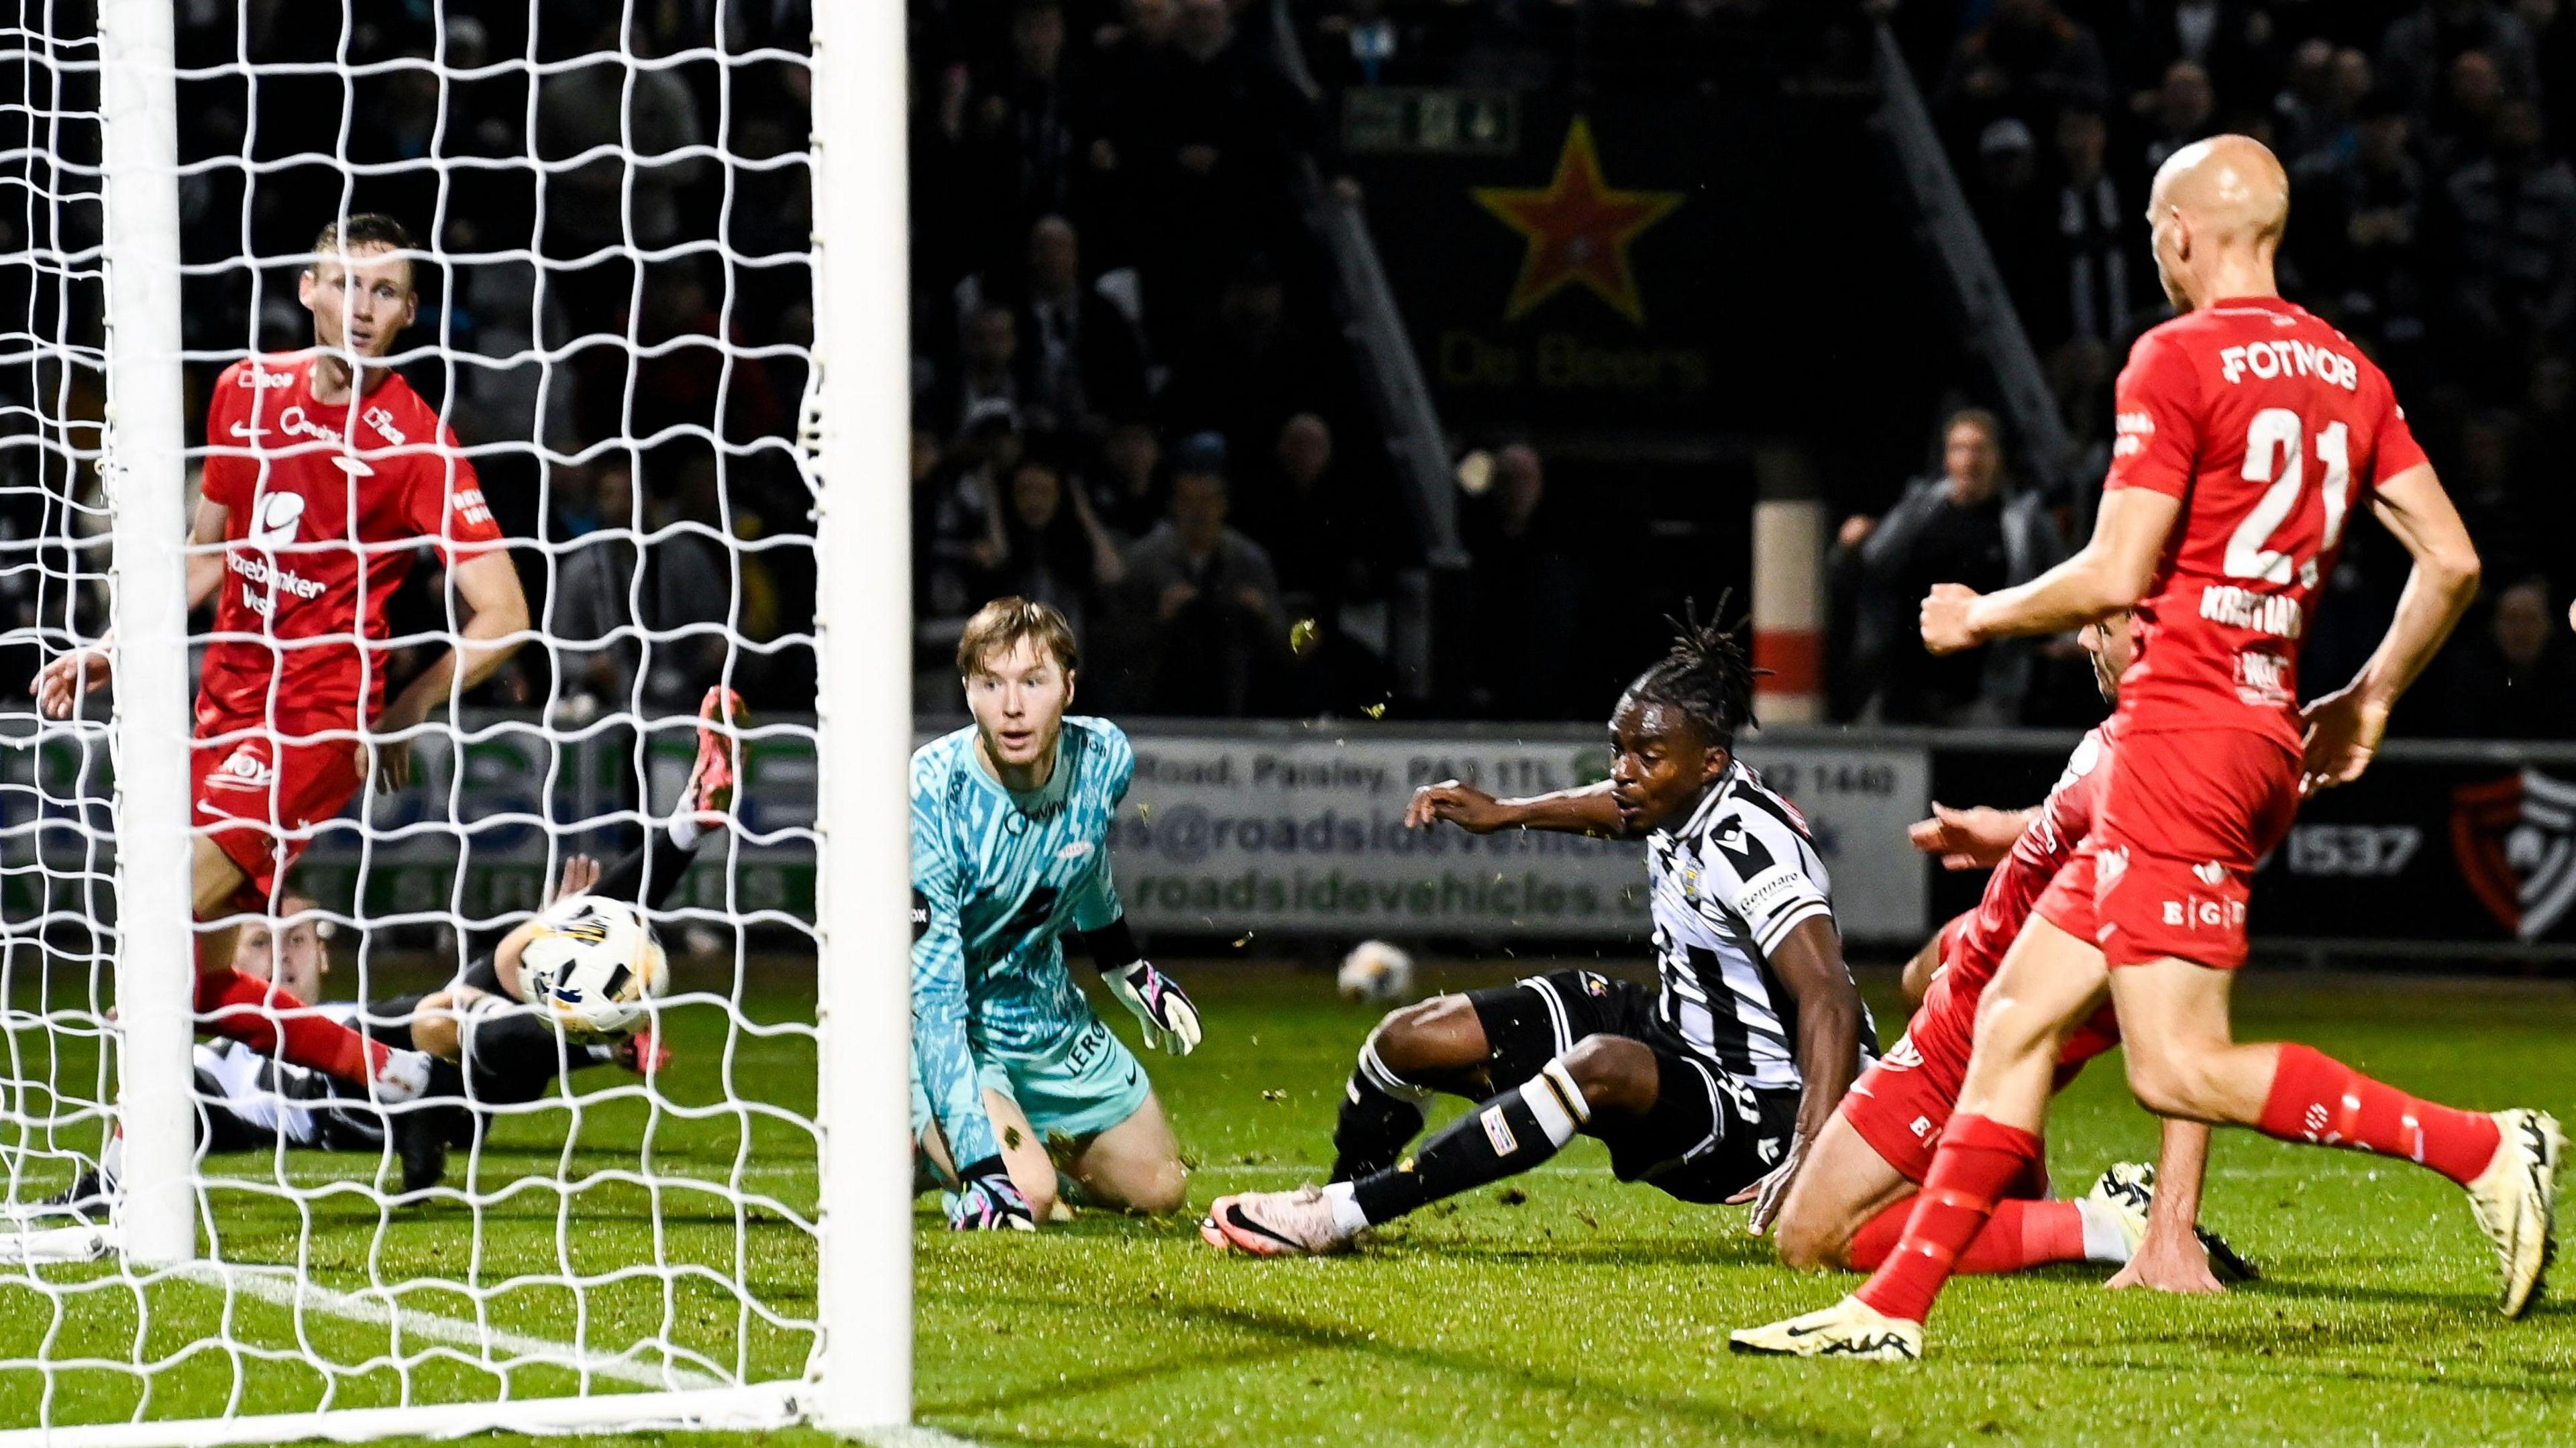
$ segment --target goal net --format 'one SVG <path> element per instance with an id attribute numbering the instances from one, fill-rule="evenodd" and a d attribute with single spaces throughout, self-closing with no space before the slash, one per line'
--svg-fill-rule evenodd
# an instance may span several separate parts
<path id="1" fill-rule="evenodd" d="M 206 1443 L 606 1427 L 896 1424 L 910 1410 L 904 754 L 909 750 L 900 7 L 467 0 L 302 5 L 25 0 L 0 28 L 0 1131 L 0 1443 Z M 586 891 L 635 903 L 669 965 L 632 1022 L 568 1031 L 540 982 L 492 959 L 552 899 Z M 438 1060 L 418 1101 L 397 1078 L 283 1062 L 324 1021 Z M 252 994 L 219 1023 L 195 982 L 221 937 Z M 348 806 L 297 812 L 327 750 L 359 784 Z M 198 686 L 250 650 L 267 677 L 194 709 Z M 388 712 L 362 732 L 331 720 L 333 689 Z M 257 816 L 257 845 L 209 847 L 209 822 Z M 528 623 L 510 621 L 490 557 L 506 556 Z"/>

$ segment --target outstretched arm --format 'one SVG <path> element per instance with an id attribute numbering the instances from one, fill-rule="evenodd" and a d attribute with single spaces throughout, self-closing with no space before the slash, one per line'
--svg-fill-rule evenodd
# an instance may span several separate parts
<path id="1" fill-rule="evenodd" d="M 1757 1234 L 1767 1229 L 1803 1161 L 1807 1146 L 1821 1133 L 1857 1075 L 1862 1005 L 1843 956 L 1838 932 L 1830 916 L 1819 913 L 1791 929 L 1766 957 L 1772 972 L 1796 1001 L 1798 1038 L 1793 1044 L 1803 1085 L 1794 1138 L 1783 1163 L 1761 1182 L 1747 1230 Z"/>
<path id="2" fill-rule="evenodd" d="M 2205 1294 L 2223 1291 L 2195 1234 L 2211 1129 L 2202 1123 L 2165 1119 L 2156 1182 L 2145 1238 L 2129 1263 L 2106 1284 L 2112 1288 L 2142 1287 L 2175 1293 Z"/>
<path id="3" fill-rule="evenodd" d="M 1437 821 L 1447 821 L 1477 835 L 1508 828 L 1529 828 L 1616 838 L 1626 834 L 1606 781 L 1531 797 L 1501 800 L 1476 787 L 1452 780 L 1417 788 L 1406 810 L 1406 826 L 1419 829 Z"/>
<path id="4" fill-rule="evenodd" d="M 1982 596 L 1959 584 L 1937 584 L 1921 606 L 1921 630 L 1926 649 L 1937 655 L 1954 653 L 2005 638 L 2063 633 L 2131 608 L 2144 596 L 2181 509 L 2180 497 L 2141 486 L 2105 491 L 2092 538 L 2077 554 L 2024 584 Z"/>

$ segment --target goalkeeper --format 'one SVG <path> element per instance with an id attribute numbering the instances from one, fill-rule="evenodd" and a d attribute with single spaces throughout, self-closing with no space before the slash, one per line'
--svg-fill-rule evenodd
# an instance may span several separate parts
<path id="1" fill-rule="evenodd" d="M 1183 1205 L 1187 1176 L 1173 1132 L 1140 1064 L 1096 1016 L 1066 967 L 1061 939 L 1071 934 L 1085 946 L 1109 990 L 1140 1019 L 1147 1044 L 1185 1055 L 1200 1042 L 1198 1013 L 1178 987 L 1140 957 L 1116 900 L 1107 851 L 1108 828 L 1134 773 L 1134 754 L 1122 730 L 1104 719 L 1068 715 L 1079 661 L 1071 628 L 1056 608 L 1014 597 L 991 601 L 967 623 L 956 658 L 974 724 L 922 746 L 912 758 L 914 1133 L 928 1167 L 945 1188 L 952 1227 L 1029 1229 L 1056 1214 L 1059 1168 L 1088 1203 L 1160 1216 Z"/>

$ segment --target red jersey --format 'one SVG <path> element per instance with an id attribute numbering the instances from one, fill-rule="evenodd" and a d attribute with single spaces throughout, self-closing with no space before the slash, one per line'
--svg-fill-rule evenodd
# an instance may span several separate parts
<path id="1" fill-rule="evenodd" d="M 2009 856 L 1993 872 L 1976 908 L 1962 918 L 1943 973 L 1953 997 L 1963 998 L 1972 1017 L 1975 999 L 1995 974 L 2046 888 L 2091 832 L 2100 781 L 2109 772 L 2103 768 L 2113 744 L 2113 724 L 2109 722 L 2085 734 L 2037 814 L 2018 837 Z"/>
<path id="2" fill-rule="evenodd" d="M 449 557 L 470 556 L 501 537 L 477 480 L 452 431 L 402 378 L 390 375 L 354 404 L 317 402 L 310 383 L 317 354 L 280 354 L 237 362 L 220 376 L 209 409 L 203 497 L 228 509 L 223 580 L 217 591 L 215 638 L 204 655 L 198 721 L 233 728 L 287 726 L 286 733 L 353 727 L 382 708 L 384 656 L 373 644 L 387 637 L 386 608 L 425 542 Z"/>
<path id="3" fill-rule="evenodd" d="M 2218 727 L 2260 732 L 2298 749 L 2296 660 L 2319 582 L 2332 571 L 2346 525 L 2378 485 L 2425 460 L 2383 374 L 2350 340 L 2303 309 L 2276 297 L 2224 300 L 2165 322 L 2139 338 L 2116 385 L 2116 438 L 2105 490 L 2142 486 L 2182 499 L 2183 513 L 2136 614 L 2138 661 L 2123 679 L 2118 717 L 2139 733 Z"/>

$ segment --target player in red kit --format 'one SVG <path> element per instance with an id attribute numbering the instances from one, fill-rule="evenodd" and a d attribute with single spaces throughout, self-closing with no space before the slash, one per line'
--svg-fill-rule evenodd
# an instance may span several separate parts
<path id="1" fill-rule="evenodd" d="M 1917 847 L 1995 869 L 1976 909 L 1949 921 L 1916 964 L 1930 974 L 1903 1039 L 1854 1084 L 1809 1153 L 1774 1228 L 1781 1259 L 1792 1267 L 1876 1270 L 1893 1251 L 1953 1108 L 1969 1061 L 1978 1001 L 2046 888 L 2091 832 L 2100 785 L 2108 774 L 2116 726 L 2108 723 L 2084 736 L 2046 800 L 2033 810 L 1971 821 L 1954 814 L 1916 827 Z M 2049 1200 L 2047 1174 L 2040 1163 L 1999 1202 L 1994 1217 L 1956 1261 L 1961 1273 L 2011 1272 L 2053 1263 L 2087 1261 L 2121 1264 L 2110 1284 L 2184 1292 L 2220 1291 L 2211 1258 L 2240 1277 L 2251 1270 L 2216 1238 L 2196 1236 L 2195 1219 L 2209 1135 L 2206 1125 L 2168 1120 L 2157 1172 L 2126 1164 L 2109 1169 L 2085 1199 Z M 2126 615 L 2087 628 L 2082 635 L 2105 699 L 2112 700 L 2135 651 Z M 2119 1044 L 2118 1025 L 2107 1005 L 2067 1039 L 2054 1084 L 2071 1080 L 2087 1061 Z M 1916 966 L 1909 966 L 1908 994 L 1916 993 Z"/>
<path id="2" fill-rule="evenodd" d="M 409 779 L 407 728 L 500 665 L 529 621 L 524 594 L 471 465 L 436 412 L 391 368 L 350 361 L 383 357 L 417 313 L 408 233 L 390 218 L 361 214 L 323 230 L 298 295 L 314 318 L 315 348 L 236 362 L 217 381 L 208 414 L 207 455 L 187 566 L 191 609 L 214 599 L 214 632 L 204 657 L 191 752 L 195 827 L 192 900 L 199 931 L 196 1009 L 205 1028 L 398 1101 L 416 1096 L 428 1083 L 428 1057 L 372 1042 L 267 983 L 233 971 L 234 916 L 275 914 L 281 879 L 320 824 L 340 814 L 373 771 L 391 789 Z M 425 544 L 441 551 L 463 622 L 452 647 L 385 703 L 386 607 Z M 94 648 L 56 658 L 35 683 L 41 709 L 60 719 L 109 679 L 113 653 Z"/>
<path id="3" fill-rule="evenodd" d="M 2254 1127 L 2280 1140 L 2349 1147 L 2421 1163 L 2461 1184 L 2500 1257 L 2503 1312 L 2518 1317 L 2536 1295 L 2550 1252 L 2561 1130 L 2542 1112 L 2471 1113 L 2409 1096 L 2304 1046 L 2235 1043 L 2228 1013 L 2233 970 L 2245 957 L 2248 880 L 2258 860 L 2283 838 L 2302 793 L 2356 779 L 2367 767 L 2393 705 L 2437 650 L 2477 588 L 2476 552 L 2379 371 L 2346 337 L 2278 296 L 2272 265 L 2287 218 L 2287 179 L 2270 151 L 2248 137 L 2224 136 L 2183 148 L 2157 173 L 2149 208 L 2158 272 L 2181 315 L 2140 338 L 2116 386 L 2116 442 L 2094 539 L 2073 559 L 2024 585 L 1982 597 L 1956 585 L 1937 585 L 1921 609 L 1925 646 L 1945 654 L 2003 637 L 2055 633 L 2135 606 L 2140 654 L 2121 690 L 2119 740 L 2091 839 L 2052 883 L 1982 1000 L 1967 1078 L 1898 1247 L 1859 1292 L 1828 1309 L 1731 1336 L 1738 1352 L 1915 1359 L 1930 1306 L 2005 1189 L 2035 1162 L 2050 1083 L 2065 1035 L 2110 993 L 2126 1040 L 2129 1081 L 2142 1103 L 2163 1116 Z M 2318 581 L 2332 569 L 2347 520 L 2367 506 L 2411 553 L 2414 567 L 2383 642 L 2348 686 L 2299 708 L 2295 665 Z"/>

